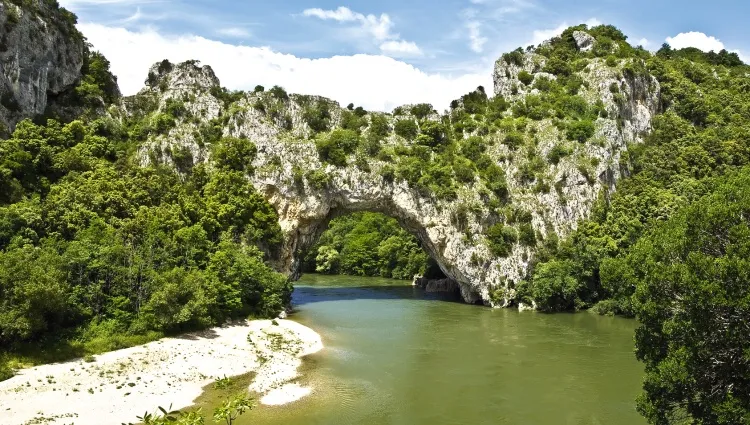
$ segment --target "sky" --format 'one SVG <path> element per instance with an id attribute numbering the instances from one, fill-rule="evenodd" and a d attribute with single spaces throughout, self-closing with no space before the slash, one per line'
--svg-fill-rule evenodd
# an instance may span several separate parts
<path id="1" fill-rule="evenodd" d="M 405 103 L 431 103 L 439 110 L 445 109 L 451 101 L 481 85 L 491 90 L 493 62 L 503 53 L 553 37 L 569 26 L 582 23 L 615 25 L 628 35 L 629 42 L 656 51 L 665 41 L 677 48 L 692 46 L 707 51 L 725 49 L 738 52 L 745 62 L 750 62 L 750 26 L 746 25 L 750 4 L 745 0 L 716 0 L 709 2 L 693 0 L 487 0 L 265 0 L 58 0 L 60 5 L 78 14 L 78 27 L 91 44 L 108 58 L 124 95 L 132 95 L 142 88 L 150 65 L 165 58 L 175 62 L 194 59 L 212 67 L 224 86 L 234 90 L 280 85 L 290 92 L 328 96 L 344 105 L 352 103 L 370 110 L 388 111 Z"/>

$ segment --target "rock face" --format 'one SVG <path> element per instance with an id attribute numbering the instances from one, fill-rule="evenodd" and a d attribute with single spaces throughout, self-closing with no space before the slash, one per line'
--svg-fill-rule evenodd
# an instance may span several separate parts
<path id="1" fill-rule="evenodd" d="M 567 140 L 564 127 L 554 118 L 515 120 L 510 110 L 503 113 L 515 128 L 522 123 L 526 142 L 522 154 L 504 142 L 512 130 L 501 125 L 485 131 L 463 129 L 463 136 L 477 136 L 487 145 L 485 155 L 505 173 L 508 195 L 501 207 L 485 181 L 475 174 L 453 197 L 441 198 L 421 192 L 394 174 L 394 154 L 417 144 L 393 132 L 398 121 L 413 121 L 416 126 L 429 127 L 429 122 L 452 119 L 420 108 L 400 107 L 391 114 L 371 113 L 364 115 L 363 138 L 375 133 L 375 118 L 388 129 L 378 148 L 390 154 L 374 157 L 361 145 L 336 166 L 322 161 L 316 146 L 316 137 L 327 137 L 328 130 L 339 128 L 353 114 L 327 98 L 290 94 L 279 88 L 249 93 L 227 93 L 210 67 L 190 61 L 175 65 L 163 60 L 149 70 L 146 88 L 108 111 L 112 118 L 135 117 L 150 129 L 138 151 L 139 163 L 162 162 L 184 173 L 201 162 L 211 167 L 211 143 L 223 137 L 248 138 L 258 148 L 248 178 L 277 211 L 285 239 L 273 260 L 275 267 L 293 277 L 298 277 L 302 255 L 313 245 L 333 217 L 357 211 L 377 211 L 396 218 L 403 227 L 417 237 L 448 278 L 433 289 L 452 289 L 457 285 L 464 300 L 496 306 L 513 305 L 517 283 L 526 277 L 538 244 L 567 236 L 589 213 L 598 196 L 612 192 L 618 179 L 628 170 L 621 162 L 629 144 L 638 143 L 650 128 L 652 116 L 658 112 L 660 89 L 657 80 L 627 59 L 615 62 L 591 58 L 577 61 L 575 74 L 582 81 L 577 100 L 601 111 L 593 124 L 594 134 L 584 142 Z M 10 130 L 19 120 L 44 113 L 49 98 L 71 89 L 79 79 L 86 49 L 83 38 L 74 28 L 75 18 L 65 10 L 50 6 L 47 0 L 29 0 L 24 7 L 2 0 L 0 9 L 0 121 Z M 513 105 L 524 105 L 553 74 L 543 72 L 547 58 L 531 50 L 497 60 L 493 74 L 495 95 L 503 97 Z M 527 240 L 513 244 L 504 258 L 493 254 L 486 236 L 488 229 L 501 222 L 508 226 L 526 226 Z M 590 50 L 597 40 L 584 31 L 572 34 L 580 51 Z M 555 161 L 539 160 L 560 147 L 567 154 Z"/>
<path id="2" fill-rule="evenodd" d="M 575 39 L 578 49 L 585 52 L 591 50 L 593 47 L 595 42 L 595 38 L 589 34 L 583 31 L 574 31 L 573 34 L 573 38 Z"/>
<path id="3" fill-rule="evenodd" d="M 134 113 L 136 105 L 153 104 L 155 117 L 178 99 L 189 113 L 178 118 L 170 130 L 143 143 L 139 155 L 142 163 L 158 160 L 181 167 L 187 156 L 190 164 L 211 163 L 206 136 L 212 128 L 224 137 L 248 138 L 258 147 L 249 178 L 258 191 L 276 208 L 285 238 L 274 265 L 294 278 L 299 275 L 301 255 L 314 244 L 333 217 L 356 211 L 376 211 L 395 217 L 404 228 L 415 235 L 452 283 L 456 282 L 465 301 L 505 307 L 513 304 L 517 283 L 525 278 L 536 248 L 531 244 L 514 243 L 508 256 L 499 259 L 491 253 L 486 237 L 487 229 L 498 221 L 497 213 L 489 204 L 488 192 L 479 177 L 458 191 L 456 199 L 443 200 L 421 194 L 404 181 L 387 174 L 390 161 L 368 156 L 362 150 L 347 157 L 345 166 L 335 166 L 321 161 L 307 114 L 311 110 L 325 110 L 328 129 L 340 127 L 345 111 L 337 103 L 321 97 L 287 94 L 281 90 L 234 94 L 224 93 L 211 69 L 192 61 L 176 65 L 163 62 L 151 68 L 148 86 L 138 95 L 125 101 L 122 113 Z M 566 145 L 570 153 L 535 176 L 532 185 L 522 171 L 533 158 L 512 152 L 502 141 L 506 134 L 504 130 L 482 136 L 489 143 L 487 154 L 505 170 L 510 200 L 508 209 L 518 216 L 526 215 L 537 239 L 564 238 L 588 215 L 598 195 L 610 193 L 626 169 L 620 161 L 629 143 L 637 143 L 648 130 L 659 105 L 659 84 L 652 76 L 624 74 L 625 59 L 612 68 L 601 59 L 592 59 L 577 73 L 585 83 L 578 94 L 590 105 L 598 104 L 607 113 L 594 122 L 595 134 L 587 143 L 567 141 L 563 131 L 549 118 L 526 123 L 534 139 L 534 157 L 546 158 L 555 146 Z M 524 53 L 516 65 L 499 59 L 494 70 L 495 94 L 517 103 L 536 92 L 533 83 L 526 86 L 517 77 L 524 70 L 536 80 L 555 77 L 542 72 L 546 58 L 533 52 Z M 366 116 L 368 126 L 362 132 L 367 137 L 374 116 L 384 117 L 391 131 L 398 120 L 414 120 L 409 108 L 399 108 L 392 114 L 371 113 Z M 382 141 L 383 149 L 398 149 L 415 143 L 391 133 Z M 427 115 L 426 120 L 440 120 L 438 114 Z M 586 48 L 586 37 L 581 36 L 582 48 Z"/>
<path id="4" fill-rule="evenodd" d="M 5 130 L 12 130 L 20 120 L 44 113 L 50 95 L 57 95 L 72 87 L 79 80 L 84 59 L 85 48 L 84 39 L 76 29 L 74 16 L 65 10 L 50 6 L 48 1 L 40 0 L 32 0 L 22 7 L 4 0 L 0 4 L 0 122 L 6 126 Z"/>
<path id="5" fill-rule="evenodd" d="M 209 68 L 192 62 L 152 69 L 154 84 L 139 95 L 153 98 L 162 110 L 169 99 L 181 98 L 198 119 L 182 119 L 169 133 L 151 140 L 141 151 L 142 162 L 149 162 L 154 149 L 169 162 L 169 153 L 183 148 L 190 152 L 193 162 L 210 161 L 209 149 L 200 140 L 200 126 L 208 120 L 221 120 L 223 136 L 248 138 L 256 144 L 258 152 L 253 164 L 255 171 L 251 178 L 254 185 L 278 211 L 285 240 L 275 266 L 293 276 L 298 276 L 301 255 L 313 244 L 333 217 L 356 211 L 376 211 L 395 217 L 403 227 L 415 235 L 451 281 L 456 281 L 466 302 L 482 301 L 497 306 L 510 306 L 515 294 L 515 283 L 523 279 L 534 252 L 532 248 L 516 244 L 507 258 L 494 258 L 482 236 L 493 221 L 478 181 L 460 192 L 456 200 L 442 201 L 424 197 L 403 181 L 384 178 L 379 172 L 387 163 L 368 157 L 366 170 L 351 156 L 344 168 L 321 162 L 308 124 L 303 117 L 306 108 L 324 106 L 329 109 L 332 127 L 339 125 L 342 109 L 335 103 L 324 98 L 298 95 L 278 96 L 267 92 L 244 94 L 228 107 L 212 94 L 218 91 L 218 81 Z M 603 101 L 611 119 L 600 118 L 596 123 L 595 143 L 582 144 L 574 156 L 563 159 L 547 171 L 549 181 L 556 183 L 556 190 L 537 194 L 516 178 L 523 161 L 510 161 L 505 147 L 497 143 L 490 155 L 501 162 L 506 170 L 513 206 L 531 213 L 533 229 L 544 237 L 554 232 L 562 238 L 575 228 L 577 222 L 586 217 L 599 193 L 614 190 L 614 184 L 621 175 L 620 158 L 628 143 L 637 142 L 648 129 L 658 104 L 659 86 L 653 78 L 625 78 L 599 60 L 593 60 L 581 73 L 590 85 L 580 94 L 590 102 Z M 533 73 L 540 58 L 529 52 L 522 67 L 498 63 L 495 70 L 496 94 L 502 94 L 511 84 L 519 84 L 514 77 L 522 68 Z M 545 155 L 564 138 L 549 119 L 535 122 L 539 153 Z M 393 146 L 411 143 L 392 133 L 383 144 Z M 621 88 L 622 98 L 616 101 L 610 87 L 614 84 Z M 389 123 L 410 117 L 386 117 Z M 508 98 L 524 96 L 525 90 Z M 588 161 L 585 167 L 580 164 L 582 157 Z"/>

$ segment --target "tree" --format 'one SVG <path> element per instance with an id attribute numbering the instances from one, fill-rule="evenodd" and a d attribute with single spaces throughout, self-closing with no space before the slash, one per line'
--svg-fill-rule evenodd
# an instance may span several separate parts
<path id="1" fill-rule="evenodd" d="M 533 280 L 530 286 L 530 293 L 531 297 L 536 303 L 538 308 L 542 311 L 551 312 L 578 309 L 582 304 L 579 295 L 582 286 L 579 279 L 575 276 L 573 264 L 568 261 L 552 261 L 538 265 L 534 272 Z"/>
<path id="2" fill-rule="evenodd" d="M 486 234 L 490 250 L 493 255 L 500 257 L 506 257 L 511 253 L 513 244 L 515 244 L 518 240 L 518 234 L 512 227 L 506 226 L 502 223 L 497 223 L 489 228 Z"/>
<path id="3" fill-rule="evenodd" d="M 717 184 L 715 192 L 704 197 L 659 227 L 636 245 L 628 256 L 628 264 L 633 268 L 637 284 L 634 302 L 640 325 L 636 332 L 636 356 L 647 365 L 643 393 L 638 401 L 638 409 L 653 424 L 671 424 L 682 416 L 688 422 L 698 424 L 750 424 L 750 284 L 750 197 L 750 170 L 746 169 Z"/>

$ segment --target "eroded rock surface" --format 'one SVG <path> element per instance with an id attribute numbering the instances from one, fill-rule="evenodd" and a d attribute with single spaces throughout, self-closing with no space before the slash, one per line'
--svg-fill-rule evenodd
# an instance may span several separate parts
<path id="1" fill-rule="evenodd" d="M 75 18 L 69 12 L 49 6 L 47 1 L 37 0 L 29 2 L 30 6 L 21 7 L 6 0 L 0 1 L 0 121 L 5 127 L 5 131 L 12 130 L 19 121 L 44 113 L 48 103 L 48 97 L 58 95 L 74 86 L 80 77 L 85 55 L 84 40 L 75 28 Z"/>
<path id="2" fill-rule="evenodd" d="M 149 85 L 137 97 L 126 100 L 124 109 L 139 102 L 152 102 L 162 112 L 171 98 L 183 101 L 191 116 L 177 119 L 177 125 L 164 135 L 152 138 L 140 148 L 142 163 L 157 159 L 176 164 L 175 152 L 180 152 L 181 163 L 187 155 L 191 164 L 210 163 L 210 147 L 203 142 L 207 124 L 218 127 L 224 137 L 248 138 L 258 147 L 251 182 L 276 209 L 286 238 L 274 265 L 292 276 L 298 276 L 302 254 L 313 244 L 333 217 L 355 211 L 377 211 L 396 218 L 405 229 L 414 234 L 448 277 L 457 283 L 466 302 L 480 301 L 495 306 L 511 306 L 515 296 L 515 285 L 525 277 L 536 248 L 516 243 L 507 257 L 494 257 L 483 234 L 498 220 L 497 213 L 488 206 L 488 192 L 479 178 L 458 191 L 456 199 L 444 200 L 424 195 L 385 171 L 390 162 L 358 152 L 349 156 L 344 167 L 323 163 L 316 149 L 313 130 L 303 115 L 311 108 L 326 108 L 331 129 L 341 126 L 344 110 L 335 102 L 321 97 L 265 92 L 242 93 L 231 98 L 220 94 L 219 82 L 209 67 L 192 62 L 177 64 L 157 63 L 149 73 Z M 577 74 L 586 82 L 578 94 L 590 104 L 601 104 L 607 115 L 595 121 L 595 134 L 587 143 L 570 143 L 551 118 L 527 122 L 535 138 L 536 154 L 544 159 L 557 144 L 568 143 L 571 154 L 550 165 L 537 179 L 554 186 L 554 190 L 539 190 L 519 176 L 528 158 L 513 154 L 502 142 L 504 131 L 481 136 L 489 143 L 488 155 L 506 171 L 511 209 L 529 213 L 534 232 L 543 240 L 553 236 L 564 239 L 587 216 L 600 193 L 609 193 L 626 170 L 620 163 L 629 143 L 638 143 L 649 129 L 652 116 L 658 112 L 660 84 L 650 75 L 626 75 L 621 71 L 627 60 L 612 68 L 602 59 L 592 59 Z M 533 52 L 524 53 L 520 65 L 498 60 L 494 71 L 495 93 L 515 103 L 536 92 L 533 84 L 524 85 L 517 77 L 524 70 L 536 79 L 555 77 L 542 71 L 546 58 Z M 384 117 L 392 130 L 397 120 L 413 119 L 408 108 L 398 108 L 393 114 L 369 113 L 368 124 L 375 115 Z M 384 150 L 414 144 L 392 132 L 382 143 Z M 581 48 L 586 48 L 589 39 L 579 35 Z M 439 120 L 435 113 L 424 119 Z M 371 130 L 365 127 L 363 137 Z"/>

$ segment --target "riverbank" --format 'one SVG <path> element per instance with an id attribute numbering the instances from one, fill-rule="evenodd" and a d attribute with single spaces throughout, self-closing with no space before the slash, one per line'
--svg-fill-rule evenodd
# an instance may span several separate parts
<path id="1" fill-rule="evenodd" d="M 3 425 L 24 425 L 29 423 L 93 425 L 136 422 L 136 416 L 159 407 L 178 409 L 190 406 L 201 393 L 203 388 L 218 378 L 235 376 L 254 372 L 255 376 L 248 390 L 259 393 L 261 403 L 276 405 L 288 403 L 307 395 L 311 390 L 295 383 L 302 357 L 319 351 L 322 347 L 321 337 L 313 330 L 293 321 L 277 319 L 247 321 L 171 338 L 166 338 L 139 346 L 98 355 L 90 362 L 80 360 L 39 366 L 22 370 L 14 377 L 0 383 L 0 415 Z"/>

